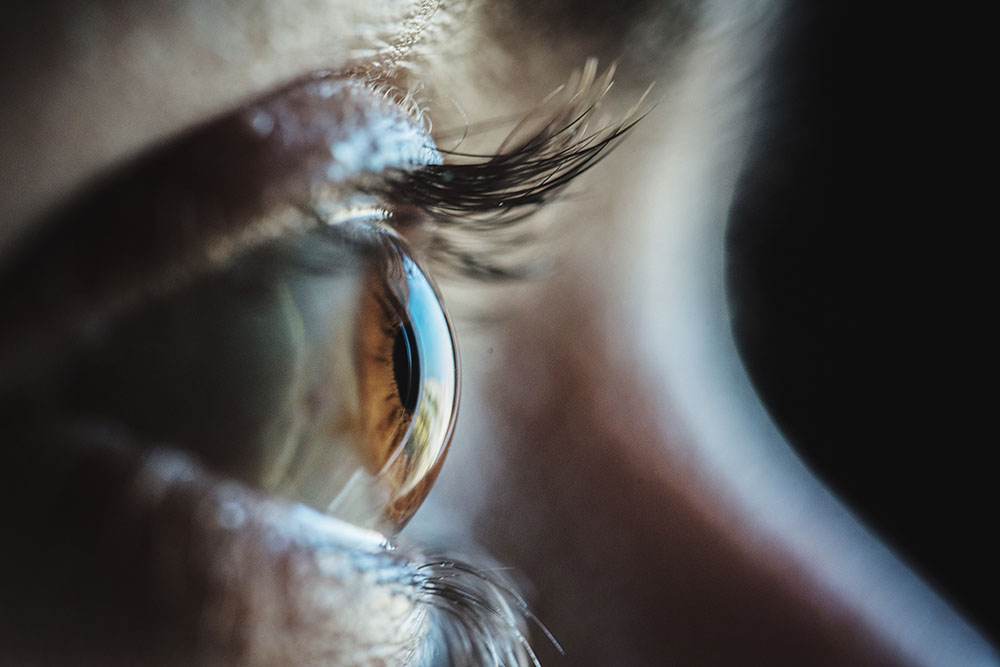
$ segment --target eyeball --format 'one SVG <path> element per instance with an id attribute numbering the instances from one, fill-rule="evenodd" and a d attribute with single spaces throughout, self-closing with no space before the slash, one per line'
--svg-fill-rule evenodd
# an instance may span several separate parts
<path id="1" fill-rule="evenodd" d="M 382 224 L 343 222 L 272 242 L 186 285 L 147 298 L 139 308 L 93 327 L 67 352 L 57 371 L 31 390 L 50 404 L 50 412 L 70 422 L 104 422 L 132 434 L 134 442 L 185 449 L 215 472 L 360 525 L 388 531 L 400 529 L 420 505 L 435 480 L 449 445 L 459 403 L 459 365 L 453 330 L 436 286 L 400 237 Z"/>
<path id="2" fill-rule="evenodd" d="M 322 470 L 300 466 L 283 472 L 284 480 L 276 485 L 283 493 L 316 504 L 318 496 L 329 513 L 358 525 L 402 528 L 420 505 L 435 481 L 450 442 L 459 403 L 459 364 L 453 330 L 437 288 L 400 239 L 381 230 L 375 237 L 361 230 L 367 240 L 354 246 L 361 258 L 356 289 L 357 304 L 353 330 L 353 376 L 356 381 L 357 412 L 349 416 L 348 434 L 344 437 L 343 411 L 328 422 L 331 442 L 350 440 L 357 461 L 338 463 L 338 469 L 353 470 L 348 478 L 338 480 L 336 495 L 328 500 L 330 485 L 315 482 Z M 316 441 L 311 447 L 329 446 Z"/>
<path id="3" fill-rule="evenodd" d="M 454 336 L 440 296 L 427 275 L 406 251 L 399 250 L 401 256 L 386 266 L 375 263 L 363 307 L 357 354 L 362 402 L 364 439 L 369 445 L 368 465 L 379 472 L 375 479 L 390 492 L 385 515 L 396 524 L 405 523 L 421 503 L 435 480 L 450 441 L 457 411 L 459 394 L 459 369 Z"/>

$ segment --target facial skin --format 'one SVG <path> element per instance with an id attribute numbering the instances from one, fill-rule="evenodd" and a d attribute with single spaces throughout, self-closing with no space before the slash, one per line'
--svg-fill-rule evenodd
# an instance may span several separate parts
<path id="1" fill-rule="evenodd" d="M 404 536 L 415 542 L 453 542 L 460 549 L 482 548 L 524 575 L 535 611 L 565 647 L 565 659 L 538 637 L 533 642 L 545 664 L 996 664 L 990 648 L 830 497 L 793 456 L 753 396 L 730 339 L 721 276 L 724 221 L 754 115 L 756 65 L 771 14 L 751 2 L 684 9 L 635 1 L 608 18 L 598 3 L 528 4 L 263 0 L 145 7 L 145 3 L 60 6 L 56 11 L 24 9 L 21 20 L 7 22 L 5 103 L 0 111 L 0 262 L 37 218 L 106 171 L 183 132 L 314 70 L 383 72 L 396 86 L 418 88 L 436 130 L 524 114 L 594 53 L 607 62 L 622 56 L 620 83 L 605 105 L 622 114 L 654 79 L 660 102 L 623 145 L 578 186 L 585 196 L 541 212 L 544 221 L 571 220 L 543 250 L 556 258 L 556 276 L 539 284 L 484 288 L 445 284 L 465 356 L 465 408 L 437 489 Z M 69 457 L 57 444 L 23 436 L 33 447 L 13 456 L 23 475 L 4 491 L 4 518 L 24 531 L 0 560 L 14 605 L 4 603 L 0 649 L 23 662 L 210 664 L 408 664 L 429 621 L 407 593 L 373 586 L 356 553 L 379 553 L 371 567 L 385 578 L 404 577 L 406 554 L 384 555 L 380 539 L 241 488 L 168 451 L 141 458 L 131 447 L 80 449 Z M 485 302 L 499 313 L 487 328 L 475 322 Z M 576 23 L 553 21 L 569 11 Z"/>

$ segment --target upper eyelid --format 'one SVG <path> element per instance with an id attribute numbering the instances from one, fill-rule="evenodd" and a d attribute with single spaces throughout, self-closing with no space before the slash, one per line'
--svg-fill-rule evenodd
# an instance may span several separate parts
<path id="1" fill-rule="evenodd" d="M 212 122 L 116 171 L 41 224 L 0 274 L 0 300 L 9 324 L 0 334 L 0 368 L 12 363 L 11 355 L 30 359 L 26 346 L 40 347 L 46 331 L 62 335 L 113 308 L 123 308 L 151 290 L 164 289 L 255 245 L 313 221 L 292 209 L 311 204 L 319 189 L 332 198 L 358 190 L 358 182 L 388 167 L 408 167 L 439 158 L 416 120 L 364 84 L 342 79 L 308 77 L 232 114 Z M 336 156 L 340 147 L 368 155 Z M 359 132 L 365 145 L 354 145 Z M 273 215 L 288 210 L 292 215 Z"/>
<path id="2" fill-rule="evenodd" d="M 619 123 L 586 130 L 586 122 L 611 84 L 613 68 L 602 78 L 596 77 L 596 62 L 591 59 L 542 127 L 519 138 L 514 133 L 496 155 L 452 155 L 459 161 L 451 167 L 434 167 L 442 161 L 416 110 L 393 101 L 392 95 L 356 81 L 325 75 L 308 77 L 149 153 L 96 185 L 87 195 L 56 212 L 5 268 L 0 266 L 0 303 L 10 324 L 0 334 L 0 369 L 17 379 L 52 342 L 45 337 L 68 338 L 90 322 L 97 323 L 155 293 L 175 289 L 203 271 L 225 263 L 258 244 L 317 225 L 316 203 L 338 201 L 351 194 L 372 193 L 388 204 L 409 204 L 457 231 L 492 231 L 523 219 L 589 168 L 637 122 L 632 111 Z M 524 268 L 491 261 L 497 246 L 478 244 L 478 250 L 461 249 L 439 232 L 423 250 L 440 266 L 455 269 L 460 275 L 491 279 L 518 275 Z"/>
<path id="3" fill-rule="evenodd" d="M 454 155 L 460 162 L 450 167 L 435 167 L 442 159 L 414 113 L 369 85 L 328 75 L 306 78 L 154 151 L 112 176 L 43 225 L 11 265 L 0 269 L 0 303 L 11 324 L 0 333 L 0 367 L 14 377 L 46 346 L 45 335 L 66 337 L 90 322 L 97 322 L 155 292 L 169 290 L 259 244 L 316 225 L 317 216 L 301 216 L 299 208 L 317 212 L 317 199 L 337 202 L 342 195 L 373 193 L 388 203 L 412 204 L 439 223 L 449 223 L 457 231 L 491 231 L 518 221 L 562 191 L 576 177 L 588 169 L 637 122 L 632 112 L 619 123 L 586 130 L 586 121 L 610 86 L 613 67 L 603 79 L 596 78 L 596 62 L 590 61 L 541 129 L 504 143 L 498 155 Z M 480 244 L 478 251 L 458 250 L 451 239 L 438 233 L 425 253 L 462 275 L 490 279 L 509 277 L 522 269 L 491 262 L 494 246 Z M 277 206 L 292 215 L 271 215 Z"/>

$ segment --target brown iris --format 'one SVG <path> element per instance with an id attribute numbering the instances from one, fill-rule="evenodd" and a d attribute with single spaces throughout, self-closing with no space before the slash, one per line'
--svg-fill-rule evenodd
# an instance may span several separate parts
<path id="1" fill-rule="evenodd" d="M 392 240 L 384 252 L 374 253 L 361 295 L 357 327 L 356 358 L 361 413 L 360 426 L 365 449 L 362 456 L 366 470 L 387 490 L 385 519 L 396 527 L 406 522 L 420 504 L 433 483 L 448 446 L 458 398 L 457 360 L 450 327 L 436 291 L 424 273 L 398 241 Z"/>

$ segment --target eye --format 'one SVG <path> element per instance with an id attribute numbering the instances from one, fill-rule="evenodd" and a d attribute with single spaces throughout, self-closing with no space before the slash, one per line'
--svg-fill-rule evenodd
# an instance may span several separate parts
<path id="1" fill-rule="evenodd" d="M 46 532 L 12 553 L 8 573 L 31 573 L 16 609 L 33 608 L 26 627 L 49 623 L 51 609 L 66 610 L 67 630 L 106 605 L 125 618 L 141 617 L 153 627 L 197 627 L 226 642 L 231 624 L 216 625 L 209 594 L 219 585 L 241 620 L 277 606 L 281 642 L 291 647 L 337 644 L 372 655 L 383 629 L 393 636 L 388 643 L 412 657 L 415 646 L 442 661 L 467 664 L 534 661 L 525 632 L 526 604 L 507 583 L 453 559 L 397 549 L 378 532 L 360 530 L 277 498 L 296 500 L 360 525 L 391 531 L 406 523 L 433 483 L 448 447 L 458 402 L 458 362 L 451 326 L 424 259 L 434 268 L 489 281 L 518 273 L 516 263 L 497 261 L 486 238 L 513 245 L 505 231 L 556 195 L 622 137 L 630 122 L 586 132 L 587 120 L 611 82 L 599 82 L 590 63 L 551 114 L 502 143 L 496 154 L 450 153 L 446 165 L 414 114 L 363 83 L 322 76 L 308 78 L 261 101 L 204 125 L 112 173 L 47 216 L 0 267 L 0 428 L 25 446 L 13 449 L 19 476 L 10 497 L 51 500 L 18 513 L 13 526 Z M 101 586 L 91 592 L 92 571 L 127 589 L 166 591 L 137 606 Z M 37 555 L 73 563 L 72 581 L 46 585 Z M 77 508 L 79 531 L 47 531 L 52 518 L 77 528 L 63 513 L 66 505 Z M 355 593 L 376 610 L 358 627 Z M 177 581 L 191 602 L 175 614 Z M 257 595 L 261 579 L 272 580 L 278 595 Z M 250 637 L 264 637 L 275 628 L 248 623 Z M 312 586 L 283 590 L 287 573 Z M 324 630 L 311 642 L 297 622 Z M 320 597 L 332 618 L 312 605 Z M 232 479 L 267 493 L 249 493 Z M 257 569 L 232 568 L 241 559 Z"/>
<path id="2" fill-rule="evenodd" d="M 399 258 L 374 263 L 370 288 L 365 292 L 358 337 L 363 438 L 367 444 L 366 470 L 378 471 L 376 494 L 390 488 L 387 516 L 397 525 L 406 521 L 421 503 L 437 474 L 451 436 L 459 395 L 457 354 L 453 335 L 438 293 L 429 277 L 408 254 L 401 253 Z M 347 488 L 330 507 L 332 511 L 361 520 L 347 511 L 351 489 Z M 382 503 L 367 502 L 360 506 L 377 506 Z"/>
<path id="3" fill-rule="evenodd" d="M 8 373 L 1 389 L 55 417 L 67 428 L 125 429 L 135 441 L 187 449 L 215 471 L 363 526 L 397 530 L 416 510 L 434 481 L 450 440 L 458 402 L 458 365 L 452 328 L 431 277 L 390 221 L 392 201 L 362 191 L 385 168 L 403 168 L 435 154 L 416 121 L 359 84 L 323 79 L 282 93 L 251 109 L 207 127 L 98 188 L 98 193 L 55 219 L 9 271 L 1 301 L 18 318 L 4 350 L 40 348 L 26 365 L 6 354 Z M 203 160 L 242 158 L 228 173 Z M 180 188 L 195 181 L 208 200 Z M 121 258 L 123 247 L 141 255 Z"/>
<path id="4" fill-rule="evenodd" d="M 439 294 L 427 272 L 418 264 L 404 242 L 391 233 L 366 229 L 364 223 L 352 225 L 351 259 L 341 264 L 355 263 L 348 287 L 340 287 L 338 294 L 349 294 L 348 303 L 337 308 L 342 319 L 323 323 L 323 307 L 296 309 L 296 322 L 302 321 L 306 338 L 314 326 L 331 334 L 321 334 L 318 355 L 328 359 L 309 365 L 315 369 L 329 367 L 310 388 L 307 399 L 314 412 L 305 418 L 313 432 L 287 445 L 267 471 L 265 487 L 318 507 L 358 525 L 373 526 L 386 521 L 395 528 L 405 523 L 418 507 L 434 481 L 449 443 L 458 403 L 458 365 L 454 337 Z M 328 294 L 322 288 L 302 300 L 326 300 Z M 344 321 L 350 324 L 342 342 L 333 342 Z M 334 443 L 354 443 L 350 448 L 329 446 Z M 302 310 L 309 310 L 313 315 L 301 318 Z M 345 381 L 330 381 L 341 375 Z"/>
<path id="5" fill-rule="evenodd" d="M 422 246 L 439 263 L 476 278 L 495 279 L 517 271 L 482 252 L 482 240 L 506 231 L 596 163 L 636 120 L 587 131 L 587 119 L 610 86 L 611 72 L 599 79 L 592 60 L 551 109 L 539 109 L 537 123 L 522 123 L 497 155 L 452 153 L 446 166 L 417 118 L 385 95 L 355 81 L 317 75 L 195 130 L 115 173 L 50 216 L 0 277 L 0 306 L 9 324 L 0 331 L 0 398 L 64 429 L 99 427 L 104 431 L 126 430 L 129 440 L 189 450 L 214 471 L 362 525 L 395 530 L 411 516 L 433 483 L 450 439 L 458 401 L 458 376 L 454 338 L 434 283 L 395 226 L 393 213 L 406 210 L 407 231 L 425 221 L 440 231 Z"/>

